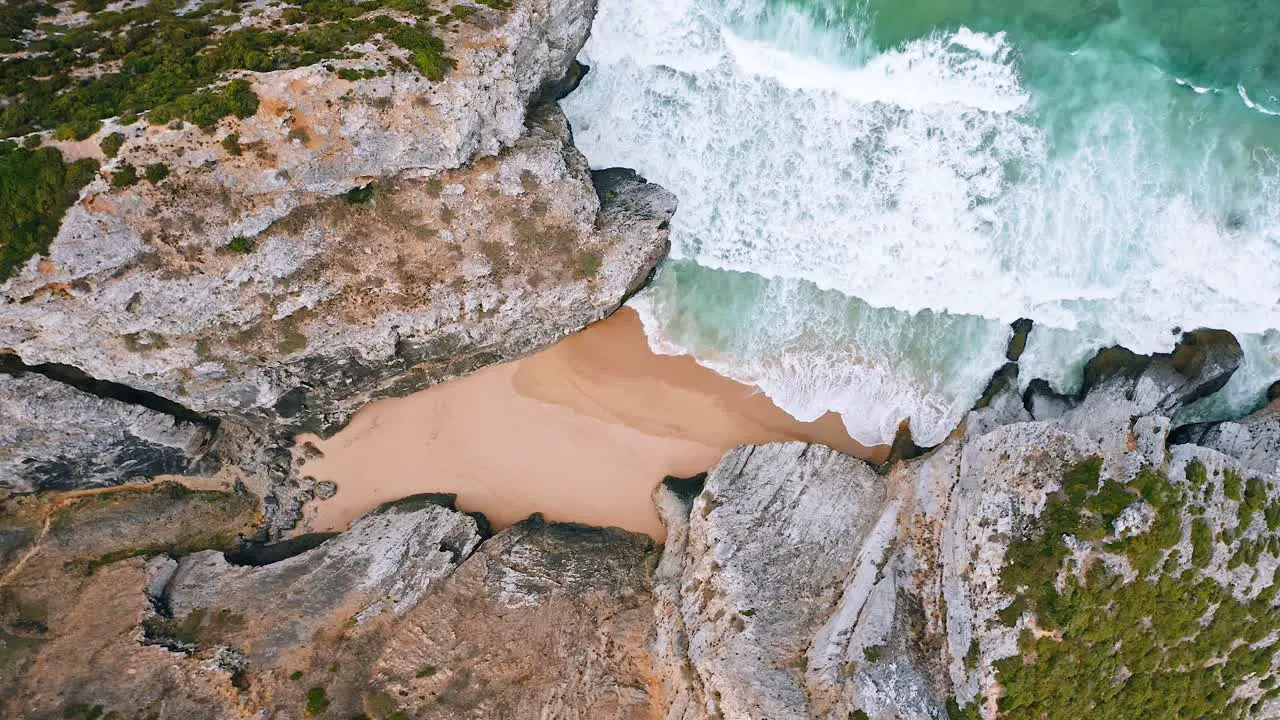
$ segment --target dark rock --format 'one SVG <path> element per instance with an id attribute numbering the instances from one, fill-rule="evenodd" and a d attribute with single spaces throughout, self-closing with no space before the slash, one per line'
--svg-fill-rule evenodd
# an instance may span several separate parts
<path id="1" fill-rule="evenodd" d="M 1168 437 L 1169 446 L 1187 444 L 1208 446 L 1212 444 L 1213 432 L 1221 423 L 1217 422 L 1201 422 L 1182 425 L 1171 430 Z"/>
<path id="2" fill-rule="evenodd" d="M 276 563 L 303 553 L 319 546 L 326 541 L 338 535 L 336 532 L 319 532 L 300 535 L 270 544 L 248 544 L 238 550 L 224 554 L 226 561 L 233 565 L 257 567 Z"/>
<path id="3" fill-rule="evenodd" d="M 686 478 L 680 478 L 668 475 L 661 484 L 680 502 L 691 507 L 693 501 L 702 490 L 708 477 L 706 472 Z"/>
<path id="4" fill-rule="evenodd" d="M 591 171 L 591 181 L 595 191 L 602 205 L 615 200 L 627 189 L 636 185 L 646 184 L 647 180 L 638 174 L 634 169 L 615 167 Z"/>
<path id="5" fill-rule="evenodd" d="M 1076 399 L 1070 396 L 1055 392 L 1047 381 L 1038 378 L 1031 381 L 1023 395 L 1023 404 L 1028 413 L 1036 420 L 1045 420 L 1060 417 L 1076 405 Z"/>
<path id="6" fill-rule="evenodd" d="M 1156 353 L 1150 356 L 1138 355 L 1119 345 L 1101 350 L 1086 364 L 1080 397 L 1084 398 L 1105 386 L 1123 391 L 1126 398 L 1137 403 L 1140 413 L 1157 412 L 1169 416 L 1179 408 L 1215 393 L 1225 385 L 1243 360 L 1243 352 L 1236 338 L 1226 330 L 1198 329 L 1184 333 L 1172 353 Z"/>
<path id="7" fill-rule="evenodd" d="M 1019 368 L 1016 362 L 1008 362 L 995 372 L 975 404 L 973 409 L 981 409 L 989 407 L 994 399 L 1002 393 L 1009 391 L 1017 391 Z"/>
<path id="8" fill-rule="evenodd" d="M 1151 357 L 1137 354 L 1119 345 L 1099 350 L 1086 364 L 1083 372 L 1084 379 L 1080 395 L 1085 396 L 1095 388 L 1112 379 L 1136 380 L 1151 364 Z"/>
<path id="9" fill-rule="evenodd" d="M 1025 349 L 1028 338 L 1034 324 L 1032 320 L 1027 318 L 1020 318 L 1011 324 L 1013 334 L 1008 345 L 1006 353 L 1006 359 L 1012 362 L 1018 362 Z"/>
<path id="10" fill-rule="evenodd" d="M 25 492 L 37 490 L 66 490 L 119 484 L 163 474 L 188 474 L 211 470 L 216 461 L 202 462 L 209 454 L 219 423 L 190 412 L 162 398 L 111 383 L 71 375 L 47 366 L 28 367 L 11 355 L 0 355 L 0 487 Z"/>
<path id="11" fill-rule="evenodd" d="M 557 102 L 576 90 L 590 70 L 590 66 L 580 62 L 575 59 L 570 65 L 563 77 L 558 80 L 546 83 L 535 97 L 532 104 L 549 103 Z"/>
<path id="12" fill-rule="evenodd" d="M 886 468 L 900 461 L 912 459 L 920 456 L 927 452 L 930 448 L 918 446 L 914 441 L 911 432 L 909 419 L 904 419 L 900 423 L 890 448 L 889 456 L 884 464 Z"/>

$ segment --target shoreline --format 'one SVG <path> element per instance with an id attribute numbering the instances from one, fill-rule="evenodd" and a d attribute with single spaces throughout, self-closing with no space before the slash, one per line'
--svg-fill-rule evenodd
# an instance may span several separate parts
<path id="1" fill-rule="evenodd" d="M 839 416 L 829 413 L 815 422 L 799 422 L 778 408 L 759 389 L 721 376 L 687 356 L 658 356 L 650 350 L 637 313 L 625 306 L 609 317 L 530 356 L 489 367 L 405 397 L 380 400 L 358 411 L 346 428 L 326 441 L 312 435 L 298 435 L 297 449 L 311 442 L 324 456 L 307 460 L 300 473 L 338 485 L 336 496 L 307 504 L 302 525 L 308 531 L 344 530 L 349 522 L 384 502 L 423 492 L 455 493 L 461 510 L 483 512 L 497 531 L 539 511 L 550 520 L 619 527 L 662 540 L 665 532 L 650 496 L 665 475 L 688 476 L 709 470 L 726 451 L 738 445 L 790 440 L 817 442 L 874 463 L 887 457 L 888 446 L 864 447 L 849 437 Z"/>

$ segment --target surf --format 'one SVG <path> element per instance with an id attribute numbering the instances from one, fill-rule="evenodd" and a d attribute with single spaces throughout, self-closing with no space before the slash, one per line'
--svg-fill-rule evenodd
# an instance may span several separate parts
<path id="1" fill-rule="evenodd" d="M 1255 403 L 1276 369 L 1273 328 L 1280 327 L 1280 277 L 1270 270 L 1280 258 L 1280 173 L 1275 156 L 1280 126 L 1243 92 L 1198 92 L 1207 79 L 1181 70 L 1124 15 L 1072 32 L 1035 34 L 1028 21 L 974 16 L 969 24 L 913 18 L 894 45 L 885 45 L 886 10 L 865 5 L 708 0 L 665 0 L 640 7 L 622 0 L 603 0 L 583 59 L 593 70 L 565 103 L 577 143 L 594 166 L 629 166 L 675 191 L 682 205 L 672 223 L 673 259 L 634 302 L 655 352 L 688 353 L 722 374 L 755 384 L 799 420 L 839 411 L 854 438 L 865 444 L 885 443 L 906 417 L 918 444 L 937 443 L 958 423 L 1002 359 L 1010 321 L 1024 316 L 1037 322 L 1024 362 L 1024 377 L 1045 377 L 1066 390 L 1078 382 L 1079 365 L 1096 348 L 1119 342 L 1139 352 L 1168 350 L 1182 327 L 1221 326 L 1241 335 L 1250 359 L 1227 394 L 1235 405 Z"/>

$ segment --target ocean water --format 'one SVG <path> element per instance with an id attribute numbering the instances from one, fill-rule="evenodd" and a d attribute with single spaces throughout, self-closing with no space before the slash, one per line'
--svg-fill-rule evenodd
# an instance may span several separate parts
<path id="1" fill-rule="evenodd" d="M 675 191 L 681 204 L 672 224 L 673 253 L 650 287 L 634 300 L 655 350 L 690 354 L 723 374 L 757 384 L 780 406 L 802 420 L 836 410 L 859 442 L 887 442 L 904 417 L 921 445 L 938 442 L 957 424 L 999 364 L 1014 319 L 1028 316 L 1038 323 L 1023 361 L 1023 378 L 1044 377 L 1065 391 L 1078 386 L 1081 365 L 1099 347 L 1119 342 L 1141 353 L 1169 349 L 1181 328 L 1223 327 L 1240 336 L 1248 361 L 1224 393 L 1187 413 L 1187 418 L 1210 417 L 1253 407 L 1280 370 L 1280 56 L 1280 3 L 1251 0 L 920 0 L 916 2 L 810 0 L 603 0 L 582 60 L 593 67 L 580 89 L 563 101 L 579 146 L 594 166 L 628 166 Z"/>

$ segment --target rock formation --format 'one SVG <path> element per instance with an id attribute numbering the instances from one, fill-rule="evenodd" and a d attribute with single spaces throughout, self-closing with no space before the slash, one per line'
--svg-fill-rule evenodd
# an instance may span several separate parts
<path id="1" fill-rule="evenodd" d="M 172 485 L 100 492 L 59 501 L 11 496 L 0 533 L 6 620 L 3 659 L 27 672 L 4 675 L 6 700 L 27 713 L 153 712 L 159 717 L 251 717 L 264 708 L 282 716 L 448 717 L 885 718 L 1057 717 L 1069 713 L 1161 718 L 1178 708 L 1197 717 L 1270 717 L 1277 711 L 1274 656 L 1280 511 L 1268 439 L 1276 433 L 1273 407 L 1239 421 L 1183 429 L 1170 441 L 1168 412 L 1228 377 L 1239 357 L 1231 337 L 1187 337 L 1204 362 L 1171 365 L 1189 350 L 1125 363 L 1123 372 L 1102 373 L 1049 417 L 1035 418 L 1036 398 L 1006 386 L 941 445 L 881 471 L 822 446 L 788 443 L 737 448 L 704 476 L 663 482 L 654 495 L 669 534 L 664 548 L 629 532 L 529 520 L 487 539 L 485 522 L 455 510 L 449 497 L 419 496 L 375 511 L 337 537 L 302 538 L 224 555 L 256 503 L 246 494 L 193 493 Z M 123 679 L 100 663 L 124 658 L 135 674 Z M 103 661 L 70 659 L 82 647 Z"/>
<path id="2" fill-rule="evenodd" d="M 298 431 L 333 433 L 359 408 L 378 397 L 407 394 L 447 378 L 530 352 L 609 314 L 641 285 L 667 249 L 666 224 L 676 206 L 672 195 L 630 173 L 604 172 L 597 186 L 554 100 L 583 70 L 572 60 L 585 41 L 595 6 L 585 0 L 537 0 L 515 4 L 458 5 L 436 24 L 455 67 L 436 82 L 405 61 L 403 48 L 372 45 L 364 55 L 285 70 L 244 74 L 259 101 L 257 113 L 204 128 L 180 121 L 159 127 L 110 121 L 98 134 L 121 133 L 123 144 L 67 212 L 47 254 L 34 256 L 0 287 L 0 430 L 16 441 L 0 459 L 0 488 L 83 487 L 236 464 L 263 490 L 273 534 L 291 526 L 311 490 L 279 452 Z M 107 178 L 124 167 L 167 167 L 163 180 L 123 185 Z M 69 373 L 30 373 L 44 367 L 63 367 L 86 383 L 63 388 Z M 92 398 L 85 385 L 124 391 Z"/>
<path id="3" fill-rule="evenodd" d="M 106 122 L 123 140 L 64 217 L 52 243 L 0 286 L 0 579 L 0 705 L 7 717 L 116 718 L 775 718 L 1277 718 L 1280 569 L 1280 401 L 1238 421 L 1172 427 L 1179 408 L 1222 389 L 1242 359 L 1238 342 L 1221 330 L 1187 332 L 1172 353 L 1144 356 L 1109 347 L 1090 360 L 1075 396 L 1018 376 L 1030 321 L 1015 323 L 1007 360 L 963 425 L 937 448 L 911 446 L 906 425 L 889 464 L 877 469 L 821 446 L 787 443 L 734 449 L 702 477 L 665 480 L 654 495 L 668 532 L 665 547 L 626 531 L 527 520 L 496 534 L 445 496 L 417 496 L 376 509 L 341 534 L 281 538 L 308 497 L 333 491 L 301 475 L 285 449 L 297 431 L 332 432 L 372 398 L 402 394 L 535 349 L 608 314 L 641 285 L 664 251 L 675 198 L 624 169 L 590 171 L 554 101 L 582 76 L 572 59 L 584 41 L 593 8 L 586 0 L 461 3 L 436 19 L 456 67 L 436 78 L 394 45 L 290 69 L 239 73 L 259 99 L 256 112 L 207 124 Z M 218 489 L 192 489 L 156 476 L 218 473 L 232 480 Z M 112 182 L 128 165 L 165 166 L 148 184 Z M 232 22 L 265 22 L 286 10 L 270 7 Z M 69 158 L 86 147 L 58 140 Z"/>
<path id="4" fill-rule="evenodd" d="M 52 377 L 18 364 L 12 356 L 0 356 L 0 449 L 0 475 L 11 489 L 27 492 L 34 490 L 60 490 L 115 484 L 165 474 L 183 474 L 194 469 L 206 455 L 218 426 L 216 421 L 190 412 L 175 403 L 107 383 L 82 383 L 65 373 Z"/>

